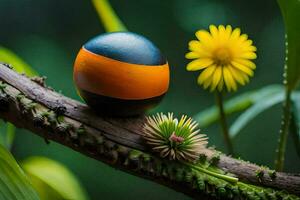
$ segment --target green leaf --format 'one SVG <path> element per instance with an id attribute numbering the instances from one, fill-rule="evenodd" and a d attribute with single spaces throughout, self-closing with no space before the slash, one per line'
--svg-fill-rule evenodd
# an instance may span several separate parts
<path id="1" fill-rule="evenodd" d="M 290 127 L 290 131 L 293 138 L 294 143 L 295 145 L 296 151 L 300 159 L 300 94 L 298 91 L 297 93 L 293 95 L 292 115 L 292 117 Z"/>
<path id="2" fill-rule="evenodd" d="M 4 147 L 0 146 L 0 199 L 15 200 L 38 200 L 39 198 L 37 194 L 34 190 L 29 180 L 26 176 L 13 157 Z"/>
<path id="3" fill-rule="evenodd" d="M 0 145 L 4 146 L 5 148 L 6 146 L 6 135 L 4 129 L 4 125 L 3 127 L 4 123 L 3 120 L 0 120 Z"/>
<path id="4" fill-rule="evenodd" d="M 283 101 L 285 97 L 285 92 L 283 91 L 279 91 L 279 92 L 258 101 L 244 112 L 240 115 L 232 125 L 229 131 L 231 139 L 232 138 L 236 137 L 237 134 L 251 121 L 258 115 L 266 110 L 279 103 L 283 102 Z"/>
<path id="5" fill-rule="evenodd" d="M 6 132 L 6 143 L 7 149 L 10 149 L 12 144 L 13 144 L 13 143 L 15 136 L 16 127 L 12 124 L 8 122 L 7 121 Z"/>
<path id="6" fill-rule="evenodd" d="M 14 139 L 15 135 L 15 131 L 16 129 L 14 125 L 10 123 L 9 122 L 5 123 L 1 120 L 0 121 L 0 128 L 1 126 L 0 133 L 0 145 L 2 145 L 7 149 L 9 150 L 10 149 Z"/>
<path id="7" fill-rule="evenodd" d="M 28 75 L 28 76 L 32 76 L 37 75 L 37 72 L 34 70 L 24 61 L 14 53 L 8 49 L 1 46 L 0 47 L 0 62 L 7 63 L 7 64 L 11 64 L 17 72 L 22 73 L 24 73 Z"/>
<path id="8" fill-rule="evenodd" d="M 299 58 L 300 50 L 300 36 L 299 38 L 300 32 L 300 0 L 278 0 L 279 5 L 282 13 L 285 25 L 286 33 L 286 40 L 287 44 L 286 49 L 287 54 L 286 56 L 285 79 L 286 84 L 289 90 L 295 89 L 299 83 L 300 79 L 300 56 Z"/>
<path id="9" fill-rule="evenodd" d="M 42 200 L 58 200 L 65 199 L 80 200 L 84 200 L 88 199 L 85 192 L 74 175 L 64 166 L 57 162 L 44 157 L 31 157 L 22 162 L 22 166 L 24 170 L 28 175 L 32 181 L 33 185 L 38 192 Z"/>
<path id="10" fill-rule="evenodd" d="M 232 98 L 231 99 L 226 101 L 224 106 L 225 110 L 225 113 L 228 115 L 245 110 L 255 103 L 265 99 L 272 95 L 283 91 L 284 88 L 280 85 L 269 85 L 260 89 L 244 93 Z M 213 123 L 219 119 L 219 114 L 217 106 L 213 106 L 195 115 L 193 118 L 199 123 L 200 127 L 204 127 L 208 126 Z"/>
<path id="11" fill-rule="evenodd" d="M 116 14 L 110 5 L 108 0 L 92 0 L 94 6 L 107 32 L 126 31 L 127 31 L 126 27 L 124 25 L 117 15 Z"/>

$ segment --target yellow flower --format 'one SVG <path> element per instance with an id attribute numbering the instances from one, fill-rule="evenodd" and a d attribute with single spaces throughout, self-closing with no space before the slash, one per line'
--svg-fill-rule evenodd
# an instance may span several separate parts
<path id="1" fill-rule="evenodd" d="M 239 28 L 234 29 L 233 31 L 230 25 L 225 26 L 221 25 L 217 27 L 213 25 L 209 26 L 210 32 L 204 30 L 200 30 L 195 33 L 198 40 L 193 40 L 189 42 L 189 48 L 190 52 L 186 54 L 186 59 L 196 59 L 187 64 L 187 71 L 193 71 L 202 70 L 198 78 L 198 84 L 203 86 L 206 90 L 209 86 L 211 91 L 213 91 L 217 88 L 220 92 L 222 90 L 225 82 L 228 91 L 237 90 L 237 83 L 244 85 L 249 81 L 249 76 L 253 76 L 253 71 L 257 66 L 250 60 L 256 59 L 256 47 L 252 45 L 252 40 L 249 40 L 247 34 L 242 34 Z"/>

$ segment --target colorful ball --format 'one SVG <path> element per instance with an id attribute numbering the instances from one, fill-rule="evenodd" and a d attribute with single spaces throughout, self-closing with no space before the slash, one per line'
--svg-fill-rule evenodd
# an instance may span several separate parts
<path id="1" fill-rule="evenodd" d="M 151 41 L 140 35 L 129 32 L 115 32 L 100 35 L 92 39 L 83 45 L 77 56 L 74 66 L 74 80 L 80 96 L 84 99 L 89 106 L 100 113 L 117 116 L 129 116 L 141 114 L 157 105 L 161 100 L 167 91 L 169 86 L 169 67 L 167 61 L 156 46 Z"/>

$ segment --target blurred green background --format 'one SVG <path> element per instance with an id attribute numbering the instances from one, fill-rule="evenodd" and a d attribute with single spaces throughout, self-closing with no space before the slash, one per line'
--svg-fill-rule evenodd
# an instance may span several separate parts
<path id="1" fill-rule="evenodd" d="M 185 113 L 192 116 L 214 103 L 214 95 L 201 89 L 196 83 L 197 73 L 190 73 L 185 70 L 186 61 L 184 55 L 187 51 L 187 42 L 195 38 L 194 33 L 198 29 L 207 28 L 209 24 L 230 24 L 236 27 L 241 27 L 243 33 L 247 33 L 258 49 L 257 69 L 254 77 L 248 85 L 239 89 L 240 93 L 267 85 L 282 82 L 282 76 L 284 60 L 284 28 L 279 9 L 275 0 L 254 0 L 250 2 L 245 0 L 150 0 L 110 0 L 112 6 L 130 31 L 139 33 L 149 38 L 158 46 L 168 59 L 171 69 L 171 86 L 168 94 L 163 101 L 155 111 L 172 111 L 177 115 Z M 89 39 L 104 31 L 90 0 L 0 0 L 0 44 L 12 50 L 31 65 L 40 74 L 48 77 L 47 84 L 66 95 L 79 100 L 72 79 L 72 70 L 75 57 L 81 46 Z M 173 191 L 167 188 L 139 178 L 121 172 L 55 143 L 45 144 L 44 140 L 24 130 L 18 130 L 17 135 L 13 148 L 13 153 L 18 161 L 32 155 L 46 156 L 63 163 L 75 173 L 87 191 L 91 199 L 171 199 L 175 200 L 190 199 L 184 195 Z M 280 125 L 281 105 L 278 105 L 260 115 L 243 130 L 234 141 L 234 146 L 238 155 L 245 159 L 255 163 L 272 167 L 277 144 L 278 132 Z M 286 171 L 295 172 L 300 171 L 300 161 L 296 154 L 291 137 L 288 142 L 286 162 Z M 214 125 L 201 130 L 209 136 L 210 145 L 215 145 L 217 149 L 224 150 L 221 133 L 218 125 Z M 237 116 L 233 115 L 229 118 L 230 122 Z"/>

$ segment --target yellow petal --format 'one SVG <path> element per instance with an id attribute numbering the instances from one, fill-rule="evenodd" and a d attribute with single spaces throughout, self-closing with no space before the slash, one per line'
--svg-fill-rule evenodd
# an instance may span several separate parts
<path id="1" fill-rule="evenodd" d="M 204 83 L 204 81 L 211 77 L 211 76 L 215 70 L 216 66 L 215 65 L 211 65 L 213 66 L 208 67 L 204 70 L 202 71 L 198 78 L 198 83 L 200 84 Z"/>
<path id="2" fill-rule="evenodd" d="M 231 62 L 231 63 L 233 67 L 234 67 L 242 71 L 250 76 L 253 76 L 253 72 L 250 68 L 246 66 L 241 64 L 234 61 Z"/>
<path id="3" fill-rule="evenodd" d="M 232 33 L 232 34 L 230 38 L 231 40 L 235 40 L 239 38 L 241 31 L 239 28 L 235 28 Z"/>
<path id="4" fill-rule="evenodd" d="M 197 59 L 189 63 L 186 68 L 187 68 L 188 71 L 195 71 L 203 69 L 211 65 L 212 63 L 213 65 L 213 61 L 212 59 L 204 58 L 202 59 Z"/>
<path id="5" fill-rule="evenodd" d="M 193 52 L 197 52 L 200 56 L 201 57 L 209 57 L 211 56 L 210 51 L 207 51 L 203 45 L 203 43 L 202 45 L 199 41 L 193 40 L 189 42 L 189 50 Z"/>
<path id="6" fill-rule="evenodd" d="M 235 59 L 234 61 L 246 66 L 254 70 L 255 68 L 256 70 L 256 66 L 255 63 L 249 60 L 245 59 Z"/>
<path id="7" fill-rule="evenodd" d="M 216 26 L 215 25 L 211 25 L 209 26 L 210 32 L 211 34 L 214 39 L 217 39 L 218 37 L 219 32 Z"/>
<path id="8" fill-rule="evenodd" d="M 255 52 L 256 50 L 257 52 L 257 48 L 254 46 L 252 46 L 240 45 L 240 51 L 238 51 L 242 53 L 242 54 L 250 52 L 251 53 Z"/>
<path id="9" fill-rule="evenodd" d="M 242 42 L 243 42 L 247 41 L 248 37 L 248 35 L 247 34 L 243 34 L 239 37 L 239 41 Z"/>
<path id="10" fill-rule="evenodd" d="M 247 49 L 247 50 L 252 51 L 257 51 L 257 48 L 254 46 L 249 46 Z"/>
<path id="11" fill-rule="evenodd" d="M 210 33 L 204 30 L 200 30 L 195 33 L 195 34 L 199 41 L 207 48 L 211 49 L 211 48 L 213 44 L 213 39 L 211 35 L 209 34 Z"/>
<path id="12" fill-rule="evenodd" d="M 231 73 L 233 77 L 236 81 L 242 85 L 245 85 L 246 81 L 244 78 L 245 77 L 241 74 L 244 73 L 240 71 L 233 67 L 229 65 L 230 66 L 227 66 Z"/>
<path id="13" fill-rule="evenodd" d="M 204 89 L 206 89 L 211 85 L 213 77 L 211 76 L 205 80 L 203 84 Z"/>
<path id="14" fill-rule="evenodd" d="M 196 52 L 188 52 L 185 56 L 185 58 L 190 59 L 195 59 L 200 57 L 200 54 Z"/>
<path id="15" fill-rule="evenodd" d="M 249 40 L 247 40 L 243 43 L 248 46 L 251 46 L 253 43 L 253 41 L 248 39 Z"/>
<path id="16" fill-rule="evenodd" d="M 218 29 L 219 31 L 219 44 L 222 44 L 227 41 L 226 36 L 225 27 L 223 25 L 219 25 Z"/>
<path id="17" fill-rule="evenodd" d="M 221 81 L 222 72 L 222 68 L 223 67 L 220 66 L 216 67 L 215 71 L 212 77 L 213 77 L 212 81 L 211 90 L 214 90 L 219 83 L 220 79 Z"/>
<path id="18" fill-rule="evenodd" d="M 229 40 L 230 37 L 232 32 L 232 27 L 229 25 L 226 26 L 225 35 L 225 39 L 228 40 Z"/>
<path id="19" fill-rule="evenodd" d="M 225 28 L 224 25 L 219 25 L 218 30 L 219 28 L 219 33 L 224 33 L 225 32 Z"/>
<path id="20" fill-rule="evenodd" d="M 226 87 L 227 87 L 228 91 L 231 91 L 232 88 L 234 91 L 237 90 L 237 86 L 235 81 L 233 77 L 232 76 L 232 75 L 227 67 L 223 67 L 223 75 Z"/>
<path id="21" fill-rule="evenodd" d="M 242 53 L 239 57 L 239 58 L 246 59 L 256 59 L 257 58 L 256 53 L 252 52 L 244 52 L 246 53 Z"/>
<path id="22" fill-rule="evenodd" d="M 232 31 L 232 26 L 231 25 L 227 25 L 226 28 L 226 33 L 227 31 L 230 35 Z"/>
<path id="23" fill-rule="evenodd" d="M 188 44 L 191 51 L 195 51 L 199 49 L 202 49 L 203 47 L 200 42 L 196 40 L 193 40 L 188 43 L 190 44 Z"/>

